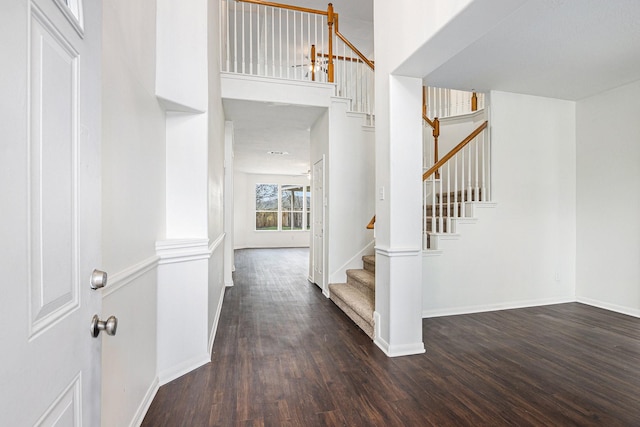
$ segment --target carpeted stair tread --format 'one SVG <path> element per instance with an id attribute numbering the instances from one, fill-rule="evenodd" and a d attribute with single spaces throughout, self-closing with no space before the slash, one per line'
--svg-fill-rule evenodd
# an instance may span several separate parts
<path id="1" fill-rule="evenodd" d="M 350 269 L 346 271 L 347 279 L 347 283 L 351 284 L 357 287 L 361 287 L 365 290 L 375 290 L 375 275 L 371 272 L 364 269 Z"/>
<path id="2" fill-rule="evenodd" d="M 369 296 L 353 285 L 347 283 L 329 284 L 330 296 L 331 300 L 370 337 L 373 338 L 373 314 L 375 306 L 375 299 Z"/>

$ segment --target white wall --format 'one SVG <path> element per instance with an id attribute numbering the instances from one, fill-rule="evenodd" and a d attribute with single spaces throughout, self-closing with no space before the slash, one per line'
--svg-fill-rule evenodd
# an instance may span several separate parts
<path id="1" fill-rule="evenodd" d="M 104 340 L 103 355 L 102 425 L 128 425 L 133 419 L 142 417 L 157 384 L 156 377 L 156 272 L 155 241 L 164 237 L 165 215 L 165 115 L 155 98 L 155 0 L 145 0 L 138 2 L 116 0 L 103 3 L 102 97 L 103 101 L 102 166 L 103 269 L 109 273 L 109 285 L 103 292 L 103 316 L 115 315 L 120 321 L 117 335 Z"/>
<path id="2" fill-rule="evenodd" d="M 375 211 L 375 184 L 374 143 L 375 133 L 372 127 L 364 126 L 365 118 L 363 114 L 355 113 L 348 113 L 348 100 L 333 97 L 329 111 L 329 150 L 326 157 L 325 172 L 325 194 L 328 200 L 326 217 L 325 234 L 327 253 L 327 265 L 324 272 L 328 272 L 329 283 L 346 283 L 346 269 L 362 268 L 362 256 L 373 254 L 373 231 L 365 229 Z M 320 159 L 312 159 L 313 164 Z"/>
<path id="3" fill-rule="evenodd" d="M 159 385 L 210 360 L 209 353 L 223 297 L 222 272 L 223 266 L 223 144 L 224 120 L 220 96 L 217 31 L 218 2 L 196 1 L 186 7 L 180 1 L 166 0 L 159 2 L 157 15 L 155 1 L 129 2 L 117 0 L 103 3 L 103 268 L 109 272 L 109 285 L 103 292 L 104 313 L 116 315 L 120 321 L 118 334 L 105 342 L 103 357 L 102 425 L 139 425 Z"/>
<path id="4" fill-rule="evenodd" d="M 640 122 L 637 118 L 640 114 L 640 81 L 579 101 L 577 105 L 577 277 L 576 295 L 579 301 L 640 317 Z"/>
<path id="5" fill-rule="evenodd" d="M 179 109 L 203 112 L 207 110 L 207 91 L 200 90 L 207 85 L 207 49 L 203 49 L 202 43 L 207 37 L 207 26 L 199 24 L 207 20 L 207 2 L 198 1 L 184 2 L 172 0 L 157 0 L 157 51 L 156 55 L 157 69 L 155 93 L 162 99 L 181 106 Z M 214 7 L 218 2 L 210 4 Z M 215 21 L 215 28 L 219 27 Z"/>
<path id="6" fill-rule="evenodd" d="M 459 226 L 460 240 L 442 242 L 443 255 L 423 257 L 423 313 L 424 317 L 569 301 L 575 300 L 576 271 L 575 226 L 576 213 L 575 148 L 575 102 L 499 92 L 491 92 L 491 114 L 493 201 L 498 202 L 495 209 L 478 209 L 478 223 Z"/>
<path id="7" fill-rule="evenodd" d="M 272 175 L 254 174 L 248 174 L 236 171 L 234 175 L 234 249 L 247 248 L 294 247 L 308 247 L 310 243 L 310 234 L 308 230 L 296 231 L 255 231 L 255 185 L 260 183 L 265 184 L 294 184 L 304 186 L 311 186 L 310 181 L 307 176 Z"/>

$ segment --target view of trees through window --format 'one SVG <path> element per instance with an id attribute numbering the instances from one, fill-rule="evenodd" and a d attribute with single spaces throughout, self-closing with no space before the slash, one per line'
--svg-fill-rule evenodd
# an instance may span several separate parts
<path id="1" fill-rule="evenodd" d="M 256 184 L 256 230 L 306 230 L 310 229 L 310 187 L 299 185 Z"/>

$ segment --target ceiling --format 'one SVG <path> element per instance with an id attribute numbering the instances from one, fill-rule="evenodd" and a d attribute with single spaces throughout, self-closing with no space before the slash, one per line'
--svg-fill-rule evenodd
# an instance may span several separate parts
<path id="1" fill-rule="evenodd" d="M 303 106 L 286 104 L 224 99 L 223 104 L 226 119 L 234 122 L 234 169 L 241 172 L 259 174 L 306 175 L 310 168 L 310 128 L 327 108 L 321 107 Z M 267 154 L 272 151 L 289 153 L 282 155 Z"/>
<path id="2" fill-rule="evenodd" d="M 640 79 L 640 0 L 530 0 L 505 17 L 481 37 L 464 47 L 445 62 L 433 69 L 423 69 L 426 83 L 432 86 L 482 91 L 497 90 L 571 100 L 578 100 Z M 412 60 L 414 65 L 422 62 L 419 57 Z M 424 49 L 419 55 L 429 55 L 428 49 Z M 422 63 L 428 63 L 424 57 Z"/>

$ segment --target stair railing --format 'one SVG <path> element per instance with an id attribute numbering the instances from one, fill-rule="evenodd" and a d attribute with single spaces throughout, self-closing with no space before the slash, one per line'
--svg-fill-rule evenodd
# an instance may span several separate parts
<path id="1" fill-rule="evenodd" d="M 485 102 L 485 98 L 483 93 L 470 92 L 451 89 L 431 87 L 423 87 L 426 107 L 425 115 L 429 117 L 437 117 L 441 118 L 467 114 L 484 108 Z"/>
<path id="2" fill-rule="evenodd" d="M 259 0 L 222 0 L 220 4 L 221 52 L 221 70 L 225 72 L 297 80 L 336 83 L 336 96 L 348 97 L 352 100 L 351 111 L 373 114 L 374 109 L 374 96 L 373 61 L 366 58 L 339 30 L 339 14 L 335 13 L 330 2 L 326 11 Z"/>
<path id="3" fill-rule="evenodd" d="M 486 120 L 423 174 L 423 249 L 427 250 L 430 246 L 430 234 L 455 233 L 453 226 L 452 219 L 466 217 L 468 213 L 466 203 L 473 201 L 478 202 L 491 200 L 490 141 L 487 134 L 488 123 Z M 437 172 L 441 174 L 436 178 Z"/>
<path id="4" fill-rule="evenodd" d="M 335 23 L 335 34 L 336 38 L 335 47 L 335 51 L 337 54 L 334 58 L 335 62 L 336 84 L 336 95 L 352 99 L 351 111 L 364 113 L 370 115 L 374 115 L 374 73 L 375 67 L 374 62 L 370 60 L 357 49 L 339 30 L 339 16 L 336 16 Z"/>

